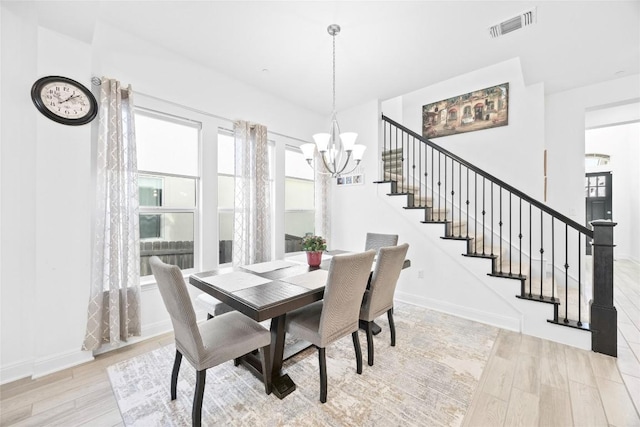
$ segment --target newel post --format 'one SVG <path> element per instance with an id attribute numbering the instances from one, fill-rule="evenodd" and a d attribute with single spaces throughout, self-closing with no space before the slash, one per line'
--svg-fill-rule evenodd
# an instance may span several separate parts
<path id="1" fill-rule="evenodd" d="M 613 222 L 604 220 L 597 220 L 590 223 L 593 227 L 593 298 L 590 302 L 590 308 L 592 339 L 592 350 L 601 353 L 617 357 L 617 311 L 613 304 L 613 298 L 614 284 L 613 280 L 614 262 L 613 251 L 614 247 L 613 240 L 613 228 L 618 224 Z"/>

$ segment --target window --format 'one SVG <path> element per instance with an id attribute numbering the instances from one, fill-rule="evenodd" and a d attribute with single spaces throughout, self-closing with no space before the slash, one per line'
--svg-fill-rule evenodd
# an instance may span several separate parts
<path id="1" fill-rule="evenodd" d="M 314 173 L 305 160 L 298 148 L 286 148 L 285 153 L 285 211 L 284 215 L 285 237 L 285 253 L 300 251 L 302 238 L 308 234 L 314 234 L 315 218 L 314 183 Z"/>
<path id="2" fill-rule="evenodd" d="M 587 170 L 599 166 L 608 165 L 610 161 L 610 156 L 606 154 L 592 153 L 586 153 L 585 156 L 585 166 Z"/>
<path id="3" fill-rule="evenodd" d="M 142 277 L 152 275 L 147 260 L 152 256 L 157 255 L 165 262 L 176 265 L 183 270 L 193 269 L 196 249 L 195 241 L 198 207 L 198 200 L 200 123 L 142 109 L 136 109 L 136 131 L 140 212 L 139 224 L 140 230 L 140 273 Z"/>

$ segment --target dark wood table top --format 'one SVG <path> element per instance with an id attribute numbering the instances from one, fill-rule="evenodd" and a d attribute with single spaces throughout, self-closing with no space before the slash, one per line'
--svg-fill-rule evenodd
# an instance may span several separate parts
<path id="1" fill-rule="evenodd" d="M 226 267 L 215 270 L 194 274 L 189 277 L 190 284 L 253 319 L 259 322 L 279 316 L 295 309 L 322 299 L 325 287 L 310 289 L 282 281 L 283 279 L 320 269 L 329 269 L 331 259 L 325 259 L 319 267 L 309 267 L 308 265 L 298 264 L 276 270 L 263 273 L 259 273 L 240 267 Z M 228 274 L 234 272 L 249 273 L 270 280 L 270 282 L 234 291 L 229 291 L 209 283 L 201 279 L 213 276 Z M 337 250 L 328 252 L 329 255 L 337 255 L 349 252 Z M 410 261 L 406 259 L 403 268 L 410 266 Z"/>
<path id="2" fill-rule="evenodd" d="M 325 288 L 310 289 L 279 280 L 320 269 L 329 269 L 330 259 L 323 262 L 320 267 L 310 267 L 306 265 L 299 264 L 263 273 L 259 273 L 239 267 L 228 267 L 196 274 L 190 276 L 189 281 L 192 285 L 239 311 L 258 322 L 282 315 L 287 312 L 322 299 Z M 227 274 L 234 272 L 240 272 L 249 273 L 272 281 L 263 284 L 234 291 L 229 291 L 201 280 L 208 277 Z"/>

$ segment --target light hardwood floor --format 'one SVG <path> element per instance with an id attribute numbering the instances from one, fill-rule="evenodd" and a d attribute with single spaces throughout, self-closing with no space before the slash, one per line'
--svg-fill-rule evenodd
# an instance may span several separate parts
<path id="1" fill-rule="evenodd" d="M 464 426 L 640 426 L 640 287 L 640 265 L 626 261 L 617 261 L 615 269 L 615 302 L 618 312 L 618 359 L 611 357 L 504 330 L 500 331 L 464 422 Z M 97 356 L 94 361 L 34 380 L 25 379 L 0 386 L 0 426 L 122 426 L 122 421 L 106 372 L 107 366 L 168 344 L 173 342 L 172 334 L 167 334 Z"/>

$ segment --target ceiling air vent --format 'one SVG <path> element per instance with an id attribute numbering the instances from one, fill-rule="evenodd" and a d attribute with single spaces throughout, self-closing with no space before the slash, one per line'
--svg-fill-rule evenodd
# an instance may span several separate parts
<path id="1" fill-rule="evenodd" d="M 496 38 L 509 33 L 533 24 L 536 23 L 536 8 L 524 12 L 519 15 L 502 22 L 489 28 L 489 32 L 492 38 Z"/>

